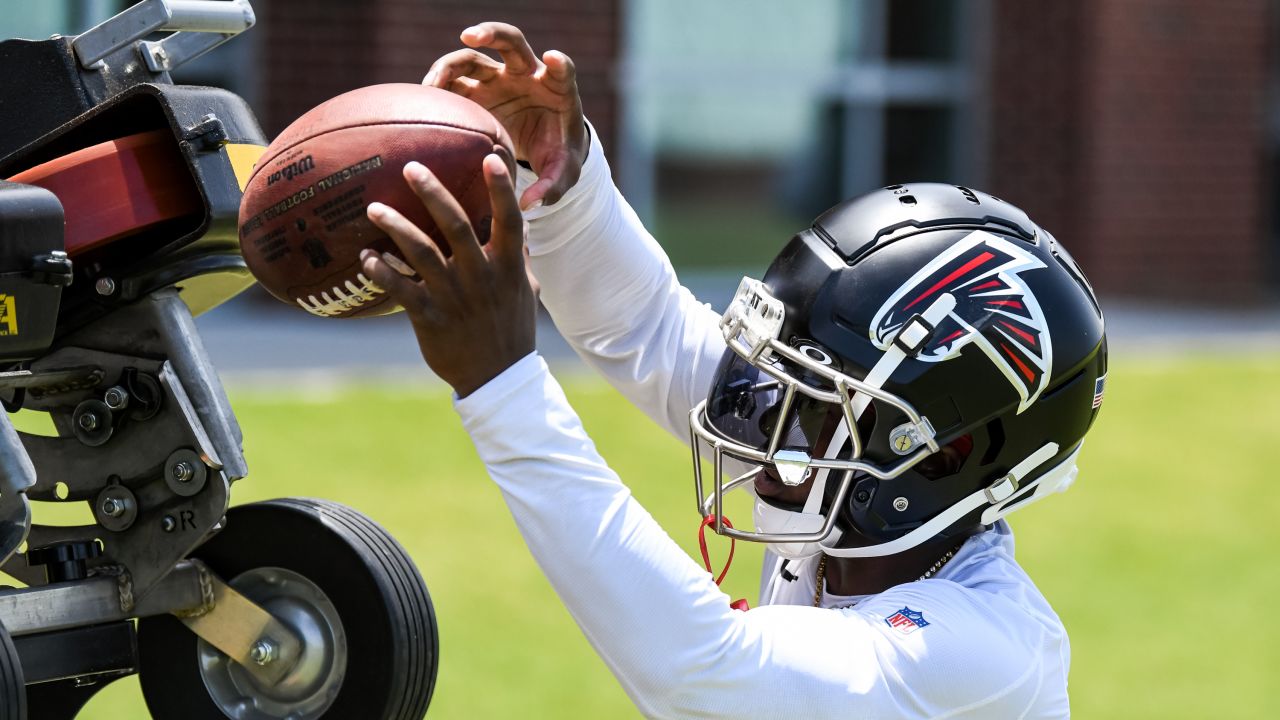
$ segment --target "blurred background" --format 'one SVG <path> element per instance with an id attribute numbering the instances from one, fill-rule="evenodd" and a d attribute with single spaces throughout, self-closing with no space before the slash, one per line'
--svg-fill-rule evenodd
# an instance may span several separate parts
<path id="1" fill-rule="evenodd" d="M 1280 582 L 1270 550 L 1280 544 L 1280 501 L 1266 449 L 1280 441 L 1280 212 L 1280 5 L 1274 0 L 805 0 L 544 0 L 256 0 L 257 27 L 174 74 L 176 82 L 229 87 L 253 105 L 269 139 L 313 105 L 354 87 L 383 82 L 418 82 L 436 57 L 459 47 L 458 32 L 479 20 L 502 19 L 524 28 L 536 51 L 558 48 L 576 60 L 586 111 L 604 143 L 616 181 L 699 297 L 721 308 L 744 273 L 758 274 L 790 235 L 839 200 L 894 182 L 942 181 L 982 188 L 1026 210 L 1071 250 L 1101 294 L 1114 361 L 1106 408 L 1085 452 L 1082 480 L 1068 496 L 1014 515 L 1024 562 L 1066 620 L 1073 642 L 1072 694 L 1078 717 L 1280 717 L 1280 702 L 1269 689 L 1280 666 L 1280 627 L 1271 610 Z M 445 648 L 433 717 L 608 717 L 635 714 L 534 567 L 450 412 L 447 392 L 430 379 L 402 316 L 341 323 L 314 319 L 251 291 L 200 319 L 206 343 L 234 396 L 255 471 L 239 500 L 301 492 L 347 501 L 386 523 L 412 549 L 437 600 Z M 687 453 L 581 368 L 545 317 L 538 337 L 609 460 L 679 541 L 694 547 Z M 79 33 L 130 4 L 127 0 L 0 0 L 0 38 Z M 83 717 L 144 717 L 134 686 L 117 682 Z M 324 415 L 358 403 L 378 417 L 365 428 L 328 429 Z M 732 594 L 754 597 L 753 549 L 740 547 Z"/>
<path id="2" fill-rule="evenodd" d="M 1103 295 L 1193 304 L 1260 301 L 1275 296 L 1278 224 L 1270 205 L 1280 192 L 1272 178 L 1280 147 L 1276 13 L 1268 0 L 1095 0 L 1040 3 L 988 0 L 811 0 L 807 2 L 643 0 L 258 0 L 256 28 L 176 73 L 178 82 L 224 86 L 244 96 L 256 110 L 269 138 L 313 105 L 348 89 L 379 82 L 418 82 L 436 56 L 459 47 L 459 30 L 481 19 L 502 18 L 524 28 L 538 50 L 561 49 L 577 60 L 587 113 L 605 142 L 619 186 L 682 267 L 759 267 L 792 232 L 839 200 L 894 182 L 937 180 L 977 186 L 1020 206 L 1068 245 Z M 0 36 L 40 37 L 78 32 L 130 4 L 128 0 L 0 0 Z"/>

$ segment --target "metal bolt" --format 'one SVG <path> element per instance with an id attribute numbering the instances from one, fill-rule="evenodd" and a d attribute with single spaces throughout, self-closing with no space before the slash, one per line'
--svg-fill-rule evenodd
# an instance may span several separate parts
<path id="1" fill-rule="evenodd" d="M 272 641 L 266 639 L 257 641 L 251 648 L 249 655 L 251 660 L 260 666 L 264 666 L 272 662 L 276 656 L 276 646 Z"/>
<path id="2" fill-rule="evenodd" d="M 169 70 L 169 57 L 166 50 L 158 44 L 155 44 L 150 46 L 150 55 L 158 70 Z"/>
<path id="3" fill-rule="evenodd" d="M 80 428 L 85 431 L 91 432 L 98 428 L 99 422 L 97 415 L 91 412 L 84 412 L 78 417 L 77 422 Z"/>
<path id="4" fill-rule="evenodd" d="M 907 455 L 917 448 L 923 440 L 914 424 L 907 422 L 893 429 L 890 434 L 890 447 L 897 455 Z"/>
<path id="5" fill-rule="evenodd" d="M 907 498 L 903 497 L 898 497 L 894 499 L 893 504 L 894 509 L 900 512 L 905 510 L 909 507 L 909 502 Z"/>
<path id="6" fill-rule="evenodd" d="M 118 517 L 124 513 L 126 509 L 123 501 L 109 497 L 104 500 L 102 504 L 102 512 L 109 517 Z"/>
<path id="7" fill-rule="evenodd" d="M 860 490 L 855 493 L 855 500 L 860 503 L 865 503 L 869 499 L 870 495 L 868 491 L 864 490 Z"/>
<path id="8" fill-rule="evenodd" d="M 167 533 L 173 532 L 177 526 L 177 520 L 172 516 L 167 515 L 162 518 L 162 530 Z"/>
<path id="9" fill-rule="evenodd" d="M 116 292 L 116 283 L 112 278 L 106 277 L 101 277 L 96 280 L 95 285 L 95 290 L 99 295 L 110 296 Z"/>
<path id="10" fill-rule="evenodd" d="M 123 408 L 127 405 L 129 398 L 128 392 L 122 387 L 115 386 L 108 389 L 104 394 L 104 402 L 111 410 L 119 410 Z"/>
<path id="11" fill-rule="evenodd" d="M 190 463 L 184 461 L 175 464 L 172 469 L 172 475 L 175 480 L 181 483 L 187 483 L 194 477 L 194 469 Z"/>

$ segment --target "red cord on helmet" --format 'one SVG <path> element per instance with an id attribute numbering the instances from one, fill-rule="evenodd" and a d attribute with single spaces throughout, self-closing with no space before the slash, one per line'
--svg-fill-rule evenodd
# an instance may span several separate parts
<path id="1" fill-rule="evenodd" d="M 699 546 L 704 565 L 709 573 L 715 576 L 711 566 L 708 548 L 705 536 L 705 531 L 708 526 L 714 524 L 716 519 L 714 515 L 707 515 L 703 520 L 698 529 L 698 538 Z M 721 584 L 728 571 L 732 561 L 737 540 L 731 537 L 729 554 L 723 569 L 719 575 L 714 580 L 717 586 Z M 744 611 L 749 609 L 746 599 L 738 599 L 729 605 L 734 609 Z M 721 516 L 724 527 L 732 528 L 733 526 L 727 517 Z"/>
<path id="2" fill-rule="evenodd" d="M 714 575 L 711 565 L 708 548 L 705 536 L 705 529 L 717 519 L 712 515 L 707 515 L 703 520 L 698 529 L 698 542 L 704 564 L 708 572 Z M 718 587 L 727 574 L 730 565 L 732 561 L 736 543 L 736 539 L 730 538 L 730 551 L 724 567 L 719 576 L 714 580 Z M 725 527 L 734 528 L 727 517 L 720 516 Z"/>

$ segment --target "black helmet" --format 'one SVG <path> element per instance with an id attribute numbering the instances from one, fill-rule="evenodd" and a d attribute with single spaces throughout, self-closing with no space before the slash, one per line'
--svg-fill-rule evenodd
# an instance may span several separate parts
<path id="1" fill-rule="evenodd" d="M 760 282 L 745 278 L 721 323 L 728 346 L 707 399 L 690 413 L 700 504 L 704 515 L 719 517 L 720 495 L 740 486 L 752 490 L 761 473 L 788 486 L 814 481 L 803 505 L 788 505 L 757 495 L 756 532 L 736 530 L 716 521 L 721 534 L 770 543 L 784 556 L 799 557 L 819 552 L 850 557 L 894 554 L 934 537 L 966 534 L 1071 483 L 1075 475 L 1075 459 L 1102 401 L 1107 359 L 1103 316 L 1090 285 L 1064 247 L 1017 208 L 991 195 L 959 186 L 925 183 L 891 186 L 834 207 L 789 241 Z M 701 472 L 704 447 L 709 447 L 717 471 L 711 495 L 704 493 Z M 725 461 L 749 464 L 750 471 L 725 481 Z"/>

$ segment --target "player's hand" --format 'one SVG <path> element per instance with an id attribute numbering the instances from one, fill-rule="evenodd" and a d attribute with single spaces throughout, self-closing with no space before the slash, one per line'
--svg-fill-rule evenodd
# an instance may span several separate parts
<path id="1" fill-rule="evenodd" d="M 395 242 L 418 277 L 405 276 L 371 249 L 361 254 L 363 272 L 405 309 L 413 325 L 423 357 L 434 372 L 453 387 L 459 397 L 465 397 L 534 350 L 536 300 L 526 269 L 524 249 L 525 228 L 508 166 L 498 154 L 491 154 L 483 160 L 483 174 L 493 209 L 490 241 L 483 247 L 458 202 L 428 169 L 415 161 L 405 166 L 403 176 L 424 204 L 453 253 L 447 259 L 431 238 L 397 211 L 380 203 L 369 204 L 367 216 Z"/>
<path id="2" fill-rule="evenodd" d="M 527 161 L 540 178 L 521 195 L 519 206 L 526 210 L 539 202 L 554 203 L 577 182 L 589 145 L 573 62 L 563 53 L 551 49 L 538 58 L 519 29 L 506 23 L 485 22 L 464 30 L 460 37 L 468 48 L 447 54 L 433 64 L 423 81 L 427 85 L 443 88 L 468 98 L 489 110 L 505 127 L 513 141 L 518 158 Z M 498 52 L 501 63 L 475 48 L 486 48 Z"/>

